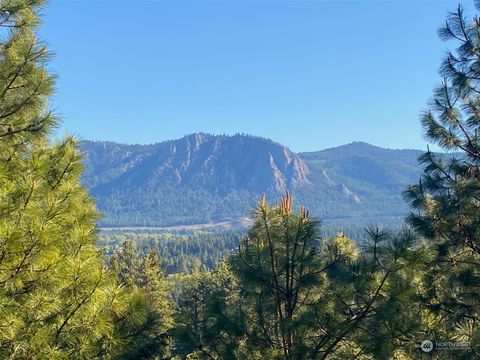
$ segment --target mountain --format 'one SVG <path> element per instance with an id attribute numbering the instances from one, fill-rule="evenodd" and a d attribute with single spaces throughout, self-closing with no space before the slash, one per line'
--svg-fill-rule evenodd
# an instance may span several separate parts
<path id="1" fill-rule="evenodd" d="M 144 146 L 107 143 L 86 143 L 85 150 L 87 155 L 85 183 L 99 193 L 111 190 L 115 188 L 120 190 L 132 187 L 148 188 L 170 185 L 192 188 L 205 188 L 224 195 L 234 190 L 242 190 L 255 192 L 276 191 L 303 186 L 307 184 L 308 167 L 302 159 L 287 148 L 268 140 L 246 136 L 214 136 L 200 133 L 187 136 L 180 140 L 168 141 L 160 144 Z"/>
<path id="2" fill-rule="evenodd" d="M 400 194 L 407 184 L 414 183 L 421 173 L 416 159 L 422 152 L 417 150 L 394 150 L 384 149 L 364 143 L 354 143 L 321 151 L 296 154 L 284 146 L 268 139 L 244 135 L 220 136 L 198 133 L 183 138 L 150 145 L 128 145 L 109 142 L 83 141 L 82 148 L 85 153 L 83 183 L 94 197 L 103 216 L 100 225 L 109 227 L 124 226 L 167 226 L 243 220 L 264 192 L 271 201 L 276 200 L 287 190 L 293 193 L 297 205 L 303 204 L 309 208 L 310 212 L 328 224 L 340 226 L 378 222 L 385 224 L 398 224 L 402 220 L 407 208 Z"/>
<path id="3" fill-rule="evenodd" d="M 302 153 L 298 155 L 306 162 L 311 174 L 309 178 L 311 185 L 303 189 L 299 194 L 302 201 L 305 205 L 313 210 L 315 214 L 325 222 L 345 226 L 356 224 L 364 226 L 371 224 L 396 225 L 401 224 L 408 208 L 401 195 L 406 186 L 417 182 L 421 173 L 421 169 L 417 160 L 423 152 L 419 150 L 396 150 L 380 148 L 363 142 L 356 142 L 349 144 L 316 152 Z M 322 185 L 322 181 L 326 176 L 332 184 L 342 189 L 343 197 L 334 196 Z"/>
<path id="4" fill-rule="evenodd" d="M 106 142 L 84 142 L 83 149 L 86 155 L 83 181 L 97 201 L 98 206 L 104 215 L 101 224 L 111 226 L 125 225 L 142 226 L 200 223 L 245 217 L 251 207 L 262 193 L 273 195 L 281 193 L 288 189 L 295 189 L 308 186 L 309 168 L 302 159 L 287 148 L 270 140 L 243 135 L 229 136 L 214 136 L 200 133 L 187 136 L 181 139 L 150 145 L 125 145 Z"/>

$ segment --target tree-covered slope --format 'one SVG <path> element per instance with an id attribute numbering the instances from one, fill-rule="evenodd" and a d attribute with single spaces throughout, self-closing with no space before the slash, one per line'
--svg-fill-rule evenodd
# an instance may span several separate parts
<path id="1" fill-rule="evenodd" d="M 396 150 L 380 148 L 363 142 L 353 143 L 321 151 L 304 153 L 300 154 L 301 158 L 306 162 L 310 170 L 310 185 L 300 191 L 299 196 L 302 201 L 314 214 L 322 219 L 327 223 L 334 223 L 338 225 L 378 223 L 389 225 L 400 224 L 407 210 L 407 205 L 403 200 L 401 194 L 407 185 L 418 180 L 421 171 L 416 159 L 423 153 L 419 150 Z M 332 185 L 340 189 L 343 197 L 332 193 L 321 183 L 326 177 Z"/>
<path id="2" fill-rule="evenodd" d="M 104 226 L 163 226 L 215 222 L 246 217 L 250 209 L 264 192 L 270 198 L 278 198 L 288 189 L 302 203 L 311 209 L 312 214 L 335 226 L 373 221 L 389 224 L 399 223 L 408 209 L 400 196 L 406 185 L 416 181 L 420 175 L 417 159 L 421 152 L 416 150 L 389 150 L 362 143 L 356 143 L 316 152 L 296 154 L 284 146 L 267 139 L 243 135 L 227 136 L 215 136 L 201 133 L 187 136 L 181 139 L 149 145 L 128 145 L 109 142 L 83 142 L 83 149 L 85 154 L 83 182 L 95 197 L 103 218 L 100 224 Z"/>
<path id="3" fill-rule="evenodd" d="M 153 145 L 125 145 L 101 142 L 84 142 L 84 150 L 86 154 L 84 183 L 96 198 L 98 206 L 104 215 L 102 224 L 115 226 L 122 225 L 142 226 L 202 223 L 233 218 L 244 217 L 261 193 L 273 194 L 282 193 L 286 188 L 295 189 L 308 183 L 308 168 L 299 156 L 284 147 L 269 140 L 247 136 L 215 136 L 204 134 L 194 134 L 180 139 Z"/>

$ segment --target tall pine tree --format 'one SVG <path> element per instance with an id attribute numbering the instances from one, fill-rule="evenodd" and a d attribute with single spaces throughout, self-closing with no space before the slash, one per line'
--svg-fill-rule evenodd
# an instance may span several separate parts
<path id="1" fill-rule="evenodd" d="M 96 247 L 97 238 L 95 224 L 97 213 L 93 202 L 79 182 L 81 156 L 72 137 L 53 143 L 48 139 L 57 122 L 49 107 L 48 100 L 54 89 L 54 78 L 46 68 L 49 52 L 35 34 L 39 21 L 37 14 L 43 4 L 41 0 L 0 0 L 0 359 L 109 358 L 122 353 L 136 335 L 140 334 L 146 321 L 145 302 L 142 293 L 129 294 L 103 266 L 102 254 Z"/>
<path id="2" fill-rule="evenodd" d="M 168 332 L 173 326 L 173 320 L 172 315 L 174 306 L 171 300 L 169 283 L 165 279 L 158 255 L 155 249 L 151 249 L 147 254 L 139 254 L 135 243 L 130 240 L 124 242 L 123 246 L 116 251 L 110 260 L 110 265 L 119 278 L 120 283 L 131 292 L 140 292 L 143 296 L 145 307 L 142 311 L 145 316 L 141 331 L 141 336 L 135 336 L 128 349 L 118 359 L 151 359 L 155 356 L 166 358 L 169 354 L 171 341 Z"/>
<path id="3" fill-rule="evenodd" d="M 429 269 L 421 292 L 422 300 L 431 314 L 428 326 L 432 338 L 459 340 L 478 344 L 480 339 L 478 324 L 480 317 L 480 303 L 478 295 L 480 288 L 480 74 L 480 21 L 478 17 L 467 19 L 461 6 L 451 14 L 439 32 L 441 39 L 455 41 L 456 51 L 447 53 L 439 70 L 444 82 L 434 90 L 433 99 L 428 109 L 422 116 L 421 120 L 427 139 L 444 149 L 447 154 L 434 154 L 429 150 L 419 159 L 425 169 L 418 184 L 410 186 L 405 192 L 405 196 L 415 210 L 408 216 L 408 222 L 429 241 L 433 253 L 428 260 Z M 480 353 L 478 347 L 470 350 L 478 357 Z M 476 2 L 476 8 L 480 10 L 480 3 Z"/>
<path id="4" fill-rule="evenodd" d="M 407 231 L 396 234 L 374 230 L 370 231 L 371 240 L 366 243 L 364 251 L 359 251 L 353 240 L 341 234 L 326 240 L 320 240 L 318 223 L 303 207 L 299 215 L 291 212 L 291 198 L 288 194 L 278 206 L 268 206 L 264 198 L 254 212 L 254 222 L 237 253 L 230 256 L 229 261 L 210 273 L 192 275 L 181 295 L 180 310 L 177 316 L 177 351 L 184 356 L 191 354 L 203 359 L 363 359 L 375 358 L 385 359 L 408 354 L 411 349 L 419 350 L 416 342 L 422 316 L 417 305 L 412 302 L 420 278 L 416 275 L 418 260 L 425 254 L 415 251 L 417 239 L 415 235 Z"/>

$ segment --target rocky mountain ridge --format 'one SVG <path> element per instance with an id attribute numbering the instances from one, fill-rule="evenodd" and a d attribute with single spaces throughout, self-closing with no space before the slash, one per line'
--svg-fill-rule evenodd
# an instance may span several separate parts
<path id="1" fill-rule="evenodd" d="M 247 216 L 249 211 L 264 192 L 272 200 L 278 198 L 287 190 L 293 193 L 297 200 L 311 209 L 311 213 L 326 221 L 353 218 L 358 221 L 375 217 L 386 218 L 394 222 L 402 218 L 407 209 L 400 194 L 404 187 L 418 178 L 420 170 L 416 160 L 421 153 L 417 150 L 389 150 L 358 142 L 322 151 L 297 154 L 280 144 L 268 139 L 244 135 L 213 135 L 197 133 L 182 138 L 149 145 L 129 145 L 110 142 L 83 141 L 82 147 L 85 154 L 83 182 L 97 201 L 98 207 L 104 216 L 100 224 L 106 226 L 166 226 L 226 221 Z"/>

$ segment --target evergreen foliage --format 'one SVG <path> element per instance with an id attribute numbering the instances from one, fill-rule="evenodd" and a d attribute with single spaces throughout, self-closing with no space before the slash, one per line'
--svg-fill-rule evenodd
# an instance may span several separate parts
<path id="1" fill-rule="evenodd" d="M 48 108 L 55 81 L 46 69 L 49 53 L 35 35 L 39 22 L 37 14 L 44 2 L 39 0 L 0 0 L 0 359 L 8 359 L 322 359 L 420 359 L 430 357 L 417 346 L 422 339 L 441 339 L 469 343 L 469 349 L 444 354 L 434 351 L 435 358 L 473 359 L 480 357 L 479 341 L 480 233 L 480 20 L 467 21 L 461 7 L 449 16 L 439 35 L 458 42 L 457 52 L 447 54 L 440 71 L 445 80 L 434 93 L 434 101 L 421 120 L 428 138 L 448 151 L 449 156 L 438 156 L 429 151 L 420 158 L 425 170 L 418 184 L 410 186 L 404 193 L 414 210 L 406 219 L 416 232 L 407 228 L 392 232 L 369 227 L 362 242 L 352 240 L 342 232 L 325 238 L 320 231 L 320 223 L 301 206 L 297 214 L 289 193 L 276 205 L 268 205 L 264 196 L 252 213 L 253 222 L 245 236 L 233 232 L 137 234 L 113 232 L 99 238 L 95 224 L 99 218 L 94 203 L 80 183 L 82 156 L 72 136 L 56 142 L 49 141 L 57 120 Z M 325 160 L 314 154 L 305 154 L 319 166 Z M 322 179 L 338 190 L 336 183 L 322 172 Z M 178 205 L 174 186 L 168 200 Z M 398 184 L 385 183 L 386 192 L 395 190 Z M 192 214 L 177 212 L 178 221 Z M 96 245 L 108 245 L 106 254 Z M 248 199 L 238 194 L 246 207 Z M 379 182 L 384 173 L 376 172 Z M 370 189 L 365 178 L 363 189 Z M 353 195 L 343 190 L 338 195 Z"/>
<path id="2" fill-rule="evenodd" d="M 191 275 L 191 280 L 178 295 L 180 311 L 177 317 L 177 350 L 184 355 L 192 353 L 199 358 L 218 359 L 226 358 L 253 359 L 283 358 L 290 359 L 316 359 L 387 358 L 407 353 L 417 347 L 415 335 L 421 326 L 422 315 L 413 301 L 419 278 L 414 275 L 422 266 L 418 260 L 423 251 L 415 235 L 407 231 L 395 235 L 375 230 L 370 231 L 371 240 L 361 252 L 352 240 L 342 234 L 321 242 L 318 236 L 318 223 L 302 208 L 299 216 L 291 213 L 291 199 L 288 195 L 279 206 L 268 206 L 263 200 L 254 213 L 255 221 L 236 253 L 214 271 Z"/>
<path id="3" fill-rule="evenodd" d="M 147 319 L 146 303 L 144 294 L 128 292 L 126 288 L 118 285 L 115 278 L 103 265 L 101 252 L 96 246 L 97 238 L 95 224 L 98 218 L 94 203 L 80 183 L 81 159 L 75 140 L 70 137 L 54 143 L 49 142 L 49 136 L 58 121 L 48 108 L 48 99 L 53 91 L 54 79 L 45 67 L 50 53 L 35 35 L 39 22 L 37 14 L 44 2 L 37 0 L 6 0 L 0 2 L 0 359 L 78 359 L 111 358 L 121 354 L 136 336 L 142 336 L 142 329 Z"/>
<path id="4" fill-rule="evenodd" d="M 151 250 L 143 256 L 139 255 L 135 244 L 131 241 L 126 241 L 121 248 L 117 250 L 110 260 L 114 273 L 118 274 L 120 283 L 133 293 L 138 292 L 142 294 L 145 302 L 144 306 L 145 320 L 141 329 L 142 337 L 137 336 L 133 333 L 126 335 L 132 338 L 127 351 L 117 358 L 121 359 L 150 359 L 157 355 L 165 359 L 169 354 L 169 345 L 170 340 L 167 333 L 173 326 L 173 304 L 170 298 L 170 285 L 165 279 L 160 264 L 160 260 L 155 249 Z M 138 332 L 139 328 L 134 330 Z"/>
<path id="5" fill-rule="evenodd" d="M 161 264 L 166 274 L 181 273 L 188 273 L 212 269 L 228 254 L 236 249 L 244 232 L 235 230 L 211 229 L 213 230 L 169 231 L 152 230 L 148 231 L 144 230 L 140 231 L 124 230 L 102 230 L 99 235 L 100 240 L 99 245 L 104 246 L 108 255 L 115 253 L 126 241 L 130 241 L 134 243 L 136 248 L 141 256 L 153 250 L 155 250 L 161 260 Z"/>
<path id="6" fill-rule="evenodd" d="M 404 195 L 415 210 L 408 217 L 409 224 L 429 241 L 433 254 L 429 259 L 429 270 L 425 277 L 425 285 L 421 294 L 426 307 L 432 312 L 429 327 L 432 331 L 431 337 L 472 342 L 474 356 L 480 357 L 479 343 L 480 339 L 478 324 L 480 309 L 478 294 L 480 287 L 480 115 L 480 21 L 478 17 L 468 21 L 460 5 L 456 12 L 451 13 L 439 33 L 442 39 L 454 41 L 457 46 L 455 52 L 449 52 L 443 60 L 440 73 L 444 80 L 435 90 L 431 105 L 422 117 L 422 124 L 427 138 L 449 152 L 459 152 L 446 159 L 440 159 L 429 151 L 420 158 L 424 171 L 419 183 L 408 188 Z"/>

